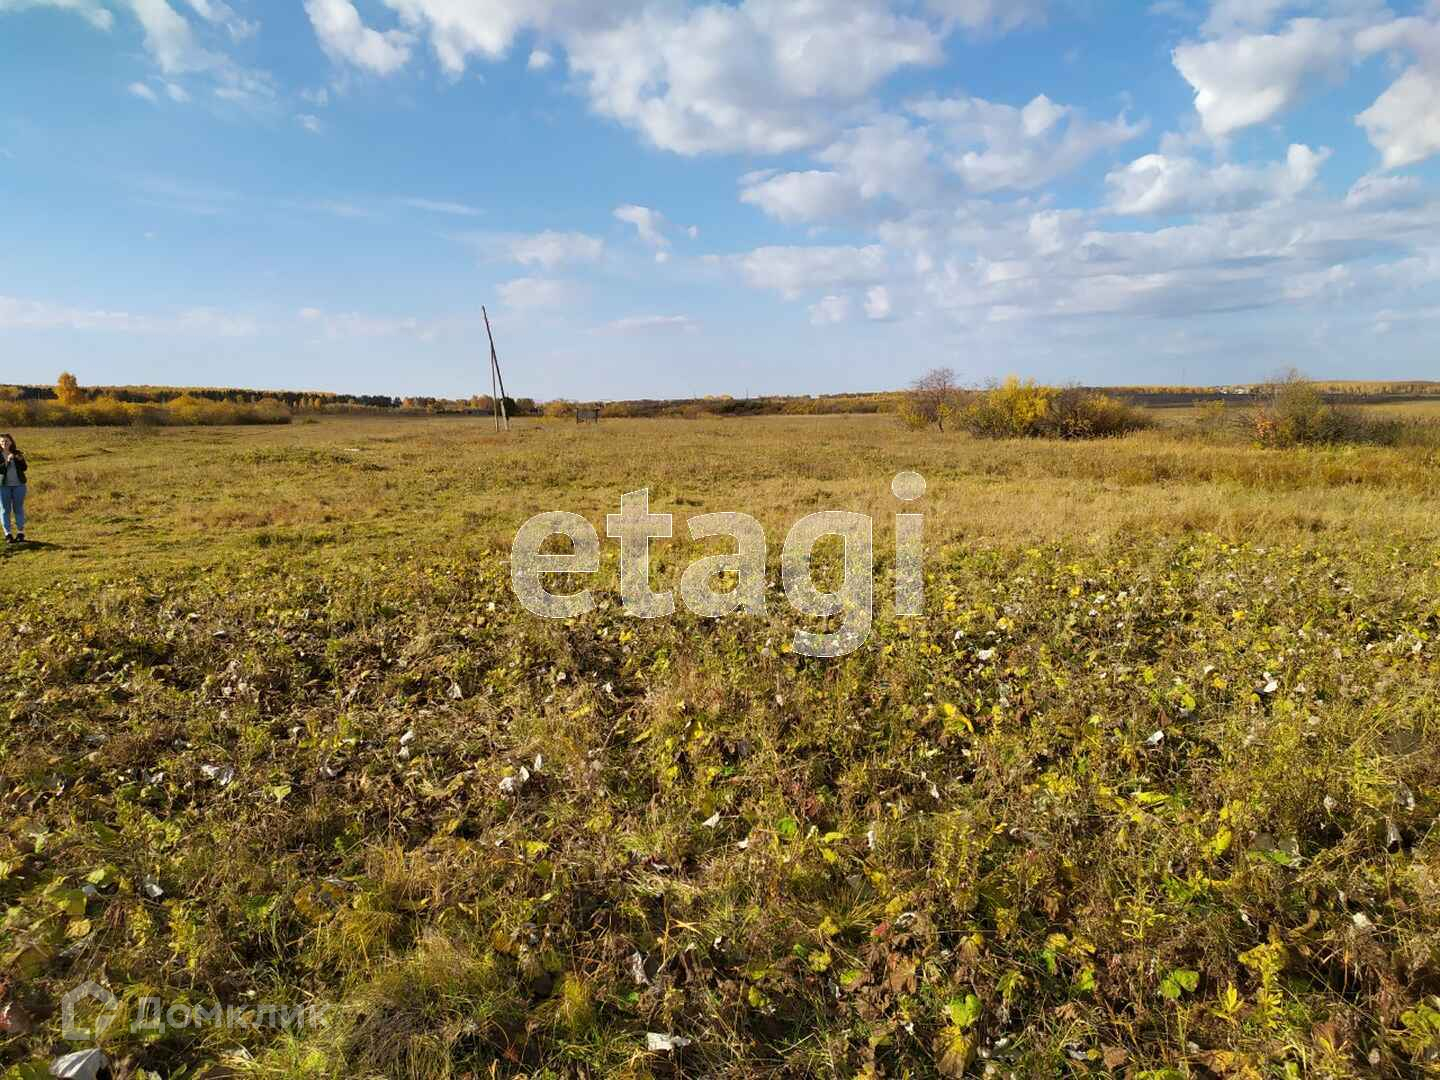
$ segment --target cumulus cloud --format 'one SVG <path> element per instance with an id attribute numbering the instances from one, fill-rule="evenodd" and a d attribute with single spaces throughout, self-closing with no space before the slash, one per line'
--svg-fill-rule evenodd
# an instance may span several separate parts
<path id="1" fill-rule="evenodd" d="M 930 129 L 905 116 L 888 114 L 849 129 L 816 156 L 839 172 L 864 199 L 890 198 L 904 205 L 932 200 L 943 187 L 943 170 L 936 160 L 937 145 Z"/>
<path id="2" fill-rule="evenodd" d="M 1373 105 L 1358 116 L 1357 121 L 1365 130 L 1371 142 L 1382 154 L 1385 168 L 1399 168 L 1425 160 L 1440 151 L 1440 73 L 1415 66 L 1406 71 Z"/>
<path id="3" fill-rule="evenodd" d="M 664 216 L 654 209 L 637 205 L 623 205 L 614 210 L 613 215 L 615 219 L 633 226 L 637 231 L 639 237 L 645 244 L 658 249 L 666 248 L 671 243 L 665 235 L 666 223 Z"/>
<path id="4" fill-rule="evenodd" d="M 893 305 L 888 287 L 881 285 L 873 287 L 867 291 L 864 304 L 865 313 L 867 318 L 873 321 L 884 321 L 890 319 L 893 313 Z"/>
<path id="5" fill-rule="evenodd" d="M 586 33 L 602 28 L 641 6 L 641 0 L 609 0 L 602 4 L 589 0 L 383 0 L 412 34 L 427 39 L 442 70 L 454 77 L 462 74 L 472 56 L 493 60 L 504 56 L 521 33 L 526 30 L 565 35 Z"/>
<path id="6" fill-rule="evenodd" d="M 719 151 L 782 153 L 814 145 L 833 130 L 832 109 L 860 100 L 881 81 L 905 66 L 937 64 L 942 58 L 940 35 L 923 20 L 895 14 L 884 0 L 747 0 L 736 7 L 712 3 L 683 13 L 652 9 L 603 33 L 580 36 L 569 43 L 571 68 L 584 80 L 595 111 L 636 128 L 656 146 L 685 154 Z"/>
<path id="7" fill-rule="evenodd" d="M 927 0 L 927 6 L 932 12 L 972 31 L 986 31 L 1005 32 L 1030 24 L 1043 23 L 1046 16 L 1047 0 Z"/>
<path id="8" fill-rule="evenodd" d="M 860 101 L 879 82 L 904 66 L 937 64 L 942 58 L 942 30 L 923 19 L 895 12 L 887 0 L 744 0 L 740 4 L 648 5 L 639 0 L 459 0 L 383 0 L 410 36 L 427 39 L 443 71 L 458 76 L 472 57 L 502 57 L 523 31 L 546 33 L 565 47 L 569 63 L 596 112 L 632 127 L 657 146 L 684 154 L 732 151 L 783 152 L 817 144 L 834 129 L 833 109 Z M 403 63 L 404 42 L 366 36 L 349 0 L 307 0 L 337 9 L 329 24 L 315 23 L 326 49 L 351 59 L 362 43 L 379 56 L 362 65 L 383 73 Z"/>
<path id="9" fill-rule="evenodd" d="M 825 289 L 870 285 L 883 278 L 887 269 L 887 254 L 884 246 L 876 244 L 864 247 L 842 246 L 773 246 L 756 249 L 733 260 L 749 283 L 758 288 L 773 290 L 790 299 L 797 298 L 807 292 Z"/>
<path id="10" fill-rule="evenodd" d="M 1386 6 L 1372 0 L 1332 0 L 1318 5 L 1328 17 L 1293 18 L 1281 28 L 1265 30 L 1277 15 L 1301 5 L 1270 0 L 1217 2 L 1204 28 L 1214 39 L 1183 44 L 1173 51 L 1174 65 L 1195 91 L 1195 105 L 1206 133 L 1220 139 L 1254 125 L 1269 122 L 1294 107 L 1318 81 L 1341 82 L 1354 65 L 1381 52 L 1413 61 L 1370 107 L 1355 118 L 1382 156 L 1384 168 L 1401 168 L 1427 159 L 1440 151 L 1440 114 L 1433 105 L 1440 96 L 1440 19 L 1440 9 L 1432 8 L 1432 17 L 1395 18 Z"/>
<path id="11" fill-rule="evenodd" d="M 968 327 L 984 320 L 1014 325 L 1093 316 L 1182 318 L 1325 303 L 1342 291 L 1353 301 L 1365 296 L 1395 297 L 1407 290 L 1433 289 L 1440 284 L 1440 260 L 1429 256 L 1424 240 L 1440 222 L 1440 205 L 1429 203 L 1405 209 L 1349 208 L 1343 203 L 1330 203 L 1322 214 L 1309 204 L 1274 199 L 1250 210 L 1201 214 L 1191 223 L 1159 229 L 1105 229 L 1097 215 L 1045 219 L 1038 233 L 1059 233 L 1062 243 L 1036 242 L 1038 215 L 998 209 L 966 230 L 961 241 L 941 220 L 927 218 L 891 235 L 892 264 L 913 266 L 914 284 L 929 306 Z"/>
<path id="12" fill-rule="evenodd" d="M 809 170 L 804 172 L 778 173 L 754 173 L 742 178 L 741 202 L 755 206 L 780 222 L 789 224 L 826 222 L 850 218 L 863 206 L 864 200 L 857 186 L 851 181 L 832 171 Z"/>
<path id="13" fill-rule="evenodd" d="M 1268 29 L 1282 11 L 1295 6 L 1293 0 L 1215 0 L 1202 29 L 1207 35 L 1219 37 L 1241 32 L 1252 32 Z"/>
<path id="14" fill-rule="evenodd" d="M 1302 144 L 1291 145 L 1285 161 L 1271 166 L 1243 165 L 1228 162 L 1212 167 L 1191 158 L 1151 153 L 1106 176 L 1110 194 L 1109 208 L 1120 215 L 1146 215 L 1185 213 L 1203 210 L 1229 210 L 1249 208 L 1268 200 L 1293 198 L 1312 185 L 1330 154 L 1329 149 L 1314 150 Z"/>
<path id="15" fill-rule="evenodd" d="M 741 177 L 741 200 L 788 224 L 869 223 L 900 208 L 952 205 L 966 190 L 983 193 L 1039 188 L 1083 165 L 1089 159 L 1136 137 L 1144 128 L 1121 117 L 1111 121 L 1093 121 L 1077 109 L 1055 103 L 1042 94 L 1023 106 L 999 104 L 976 98 L 925 98 L 906 105 L 906 114 L 883 114 L 846 130 L 814 156 L 828 167 L 791 172 L 759 171 Z"/>
<path id="16" fill-rule="evenodd" d="M 548 270 L 569 264 L 598 262 L 605 252 L 603 239 L 578 232 L 545 231 L 537 234 L 508 237 L 506 249 L 513 260 L 524 265 L 536 265 Z"/>
<path id="17" fill-rule="evenodd" d="M 554 58 L 549 52 L 542 50 L 533 50 L 530 55 L 527 62 L 528 71 L 541 72 L 548 70 L 555 63 Z"/>
<path id="18" fill-rule="evenodd" d="M 155 104 L 158 100 L 157 96 L 153 89 L 144 83 L 139 81 L 130 83 L 127 88 L 128 92 L 132 95 Z"/>
<path id="19" fill-rule="evenodd" d="M 1218 138 L 1270 120 L 1292 107 L 1316 78 L 1338 79 L 1345 73 L 1352 58 L 1353 26 L 1342 20 L 1295 19 L 1280 33 L 1244 35 L 1178 46 L 1173 52 L 1174 65 L 1195 91 L 1195 105 L 1207 134 Z"/>
<path id="20" fill-rule="evenodd" d="M 1143 131 L 1143 125 L 1130 123 L 1123 115 L 1112 121 L 1092 121 L 1074 107 L 1060 105 L 1041 94 L 1021 108 L 975 98 L 929 99 L 911 104 L 911 112 L 933 123 L 935 132 L 951 149 L 947 159 L 951 168 L 973 191 L 990 192 L 1005 189 L 1035 189 L 1071 171 L 1100 152 L 1132 140 Z"/>
<path id="21" fill-rule="evenodd" d="M 409 59 L 412 42 L 411 35 L 401 30 L 379 31 L 365 25 L 351 0 L 305 0 L 304 7 L 323 51 L 337 63 L 347 63 L 379 75 L 389 75 L 404 66 Z"/>

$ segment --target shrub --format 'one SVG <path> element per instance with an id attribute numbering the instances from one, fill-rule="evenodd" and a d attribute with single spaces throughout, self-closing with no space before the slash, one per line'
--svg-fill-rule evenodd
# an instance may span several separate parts
<path id="1" fill-rule="evenodd" d="M 1368 444 L 1375 445 L 1397 445 L 1411 436 L 1422 436 L 1420 429 L 1401 420 L 1375 417 L 1353 406 L 1342 406 L 1329 403 L 1317 385 L 1293 370 L 1283 376 L 1269 388 L 1267 401 L 1253 413 L 1251 420 L 1255 440 L 1262 446 L 1274 448 L 1314 445 Z"/>
<path id="2" fill-rule="evenodd" d="M 1119 436 L 1151 426 L 1152 422 L 1142 410 L 1104 394 L 1077 388 L 1057 389 L 1011 376 L 1003 383 L 980 394 L 959 414 L 960 425 L 974 435 L 987 438 L 1036 438 L 1089 439 Z"/>
<path id="3" fill-rule="evenodd" d="M 946 367 L 931 370 L 914 381 L 900 411 L 901 419 L 908 427 L 919 430 L 934 423 L 943 433 L 947 421 L 952 419 L 959 409 L 962 397 L 954 370 Z"/>

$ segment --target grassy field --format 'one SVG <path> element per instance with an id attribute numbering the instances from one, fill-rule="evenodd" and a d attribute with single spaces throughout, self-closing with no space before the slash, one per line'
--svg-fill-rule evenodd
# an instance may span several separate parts
<path id="1" fill-rule="evenodd" d="M 906 430 L 888 416 L 619 421 L 591 427 L 528 420 L 502 438 L 482 421 L 336 419 L 272 428 L 16 431 L 31 461 L 31 547 L 0 553 L 0 1071 L 24 1078 L 65 1050 L 60 997 L 88 978 L 115 991 L 121 1010 L 99 1041 L 119 1075 L 136 1077 L 847 1076 L 1412 1077 L 1440 1070 L 1440 454 L 1421 448 L 1262 450 L 1234 440 L 1192 438 L 1178 412 L 1159 429 L 1104 443 L 995 442 Z M 598 526 L 641 486 L 677 528 L 654 552 L 659 588 L 710 547 L 679 539 L 691 514 L 743 510 L 766 526 L 773 562 L 788 526 L 815 509 L 860 510 L 876 517 L 879 596 L 887 595 L 894 512 L 926 513 L 928 616 L 899 621 L 882 608 L 870 643 L 842 661 L 807 660 L 788 648 L 799 627 L 774 578 L 767 618 L 629 620 L 613 600 L 615 545 L 605 543 L 599 610 L 567 624 L 530 618 L 510 593 L 507 555 L 517 525 L 542 510 L 578 511 Z M 147 998 L 190 1010 L 327 1007 L 327 1024 L 138 1024 Z M 909 468 L 930 482 L 923 502 L 901 507 L 889 480 Z"/>

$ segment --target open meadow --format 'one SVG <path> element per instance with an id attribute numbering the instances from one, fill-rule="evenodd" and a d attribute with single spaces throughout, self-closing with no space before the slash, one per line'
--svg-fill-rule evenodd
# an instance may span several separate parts
<path id="1" fill-rule="evenodd" d="M 1090 442 L 998 441 L 903 428 L 892 415 L 607 421 L 595 427 L 527 418 L 501 437 L 486 420 L 339 418 L 248 428 L 65 428 L 15 432 L 31 461 L 30 546 L 0 550 L 0 1002 L 0 1075 L 28 1080 L 64 1051 L 62 995 L 89 979 L 115 992 L 119 1011 L 97 1040 L 121 1077 L 843 1076 L 1416 1077 L 1440 1068 L 1440 452 L 1426 447 L 1261 449 L 1240 438 L 1200 436 L 1183 410 L 1138 435 Z M 769 615 L 636 621 L 619 610 L 615 542 L 603 540 L 597 611 L 566 623 L 529 616 L 510 591 L 509 546 L 521 522 L 542 511 L 575 511 L 598 527 L 641 487 L 677 535 L 651 547 L 657 589 L 717 544 L 688 540 L 687 517 L 731 509 L 756 516 L 770 540 Z M 788 528 L 824 509 L 858 510 L 876 519 L 877 621 L 867 645 L 838 661 L 799 657 L 776 563 Z M 889 604 L 896 512 L 925 514 L 927 615 L 897 620 Z M 924 499 L 901 505 L 889 485 L 905 469 L 929 481 Z M 250 1025 L 213 1023 L 215 1007 L 260 1013 Z M 325 1012 L 326 1023 L 271 1023 L 303 1006 Z"/>

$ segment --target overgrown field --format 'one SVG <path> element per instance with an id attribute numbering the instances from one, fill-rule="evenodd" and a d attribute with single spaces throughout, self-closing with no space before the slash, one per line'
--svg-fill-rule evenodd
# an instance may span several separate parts
<path id="1" fill-rule="evenodd" d="M 1440 460 L 1422 449 L 1272 450 L 1183 439 L 1164 429 L 1104 443 L 983 442 L 870 417 L 617 422 L 594 428 L 532 422 L 504 439 L 478 421 L 330 421 L 271 429 L 16 432 L 31 461 L 33 548 L 0 552 L 0 1016 L 0 1073 L 24 1078 L 65 1050 L 60 997 L 89 978 L 118 994 L 121 1010 L 99 1041 L 119 1075 L 290 1077 L 635 1076 L 1416 1077 L 1440 1072 Z M 632 620 L 617 605 L 614 542 L 605 542 L 598 611 L 567 624 L 530 618 L 511 595 L 507 551 L 517 525 L 541 510 L 575 510 L 604 530 L 623 493 L 646 486 L 678 538 L 655 543 L 657 588 L 715 545 L 686 540 L 689 515 L 738 509 L 766 525 L 773 564 L 788 526 L 819 508 L 874 515 L 879 596 L 888 595 L 894 512 L 927 515 L 928 616 L 898 621 L 882 605 L 870 643 L 842 661 L 803 659 L 787 646 L 801 627 L 774 578 L 767 618 Z M 272 1018 L 323 1005 L 325 1025 L 216 1024 L 215 1007 Z M 207 1021 L 161 1030 L 140 1022 L 145 998 Z M 930 481 L 924 501 L 901 506 L 888 485 L 905 468 Z"/>

